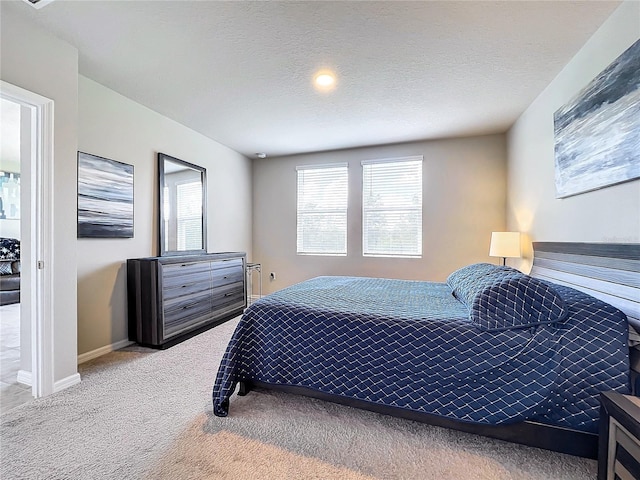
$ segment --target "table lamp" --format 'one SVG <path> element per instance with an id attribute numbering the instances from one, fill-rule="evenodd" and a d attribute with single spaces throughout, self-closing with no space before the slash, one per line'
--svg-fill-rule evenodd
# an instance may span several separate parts
<path id="1" fill-rule="evenodd" d="M 521 253 L 520 232 L 492 232 L 489 256 L 494 257 L 503 257 L 503 265 L 506 265 L 506 258 L 517 258 L 521 257 Z"/>

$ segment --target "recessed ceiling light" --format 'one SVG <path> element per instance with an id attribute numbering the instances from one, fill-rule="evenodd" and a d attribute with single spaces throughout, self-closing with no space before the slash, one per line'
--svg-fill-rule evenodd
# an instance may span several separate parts
<path id="1" fill-rule="evenodd" d="M 318 75 L 315 80 L 317 85 L 320 86 L 324 87 L 329 86 L 333 84 L 335 80 L 335 78 L 329 74 L 324 73 L 319 75 Z"/>
<path id="2" fill-rule="evenodd" d="M 255 154 L 256 156 L 257 157 L 263 159 L 267 157 L 267 154 L 263 152 L 259 152 Z"/>
<path id="3" fill-rule="evenodd" d="M 336 79 L 335 75 L 331 72 L 327 71 L 321 71 L 315 74 L 314 83 L 317 89 L 325 91 L 332 90 L 335 86 Z"/>

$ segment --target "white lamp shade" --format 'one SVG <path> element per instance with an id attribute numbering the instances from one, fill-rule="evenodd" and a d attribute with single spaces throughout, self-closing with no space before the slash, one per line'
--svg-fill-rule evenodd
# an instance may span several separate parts
<path id="1" fill-rule="evenodd" d="M 489 256 L 495 257 L 514 258 L 521 257 L 521 253 L 520 232 L 492 232 Z"/>

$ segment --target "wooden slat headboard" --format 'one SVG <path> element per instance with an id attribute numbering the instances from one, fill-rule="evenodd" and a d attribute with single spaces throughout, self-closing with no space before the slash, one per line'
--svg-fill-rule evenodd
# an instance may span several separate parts
<path id="1" fill-rule="evenodd" d="M 568 286 L 587 293 L 616 307 L 626 314 L 631 326 L 640 332 L 640 244 L 581 243 L 533 242 L 534 258 L 531 276 Z"/>

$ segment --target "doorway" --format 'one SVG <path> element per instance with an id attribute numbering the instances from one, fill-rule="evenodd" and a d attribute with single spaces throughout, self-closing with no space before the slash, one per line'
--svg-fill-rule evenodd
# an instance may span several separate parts
<path id="1" fill-rule="evenodd" d="M 51 264 L 52 226 L 52 211 L 53 111 L 53 101 L 0 80 L 0 104 L 2 108 L 2 155 L 4 159 L 5 149 L 12 152 L 8 157 L 13 161 L 3 162 L 0 179 L 3 201 L 0 210 L 0 236 L 5 244 L 14 245 L 13 252 L 0 245 L 0 256 L 11 262 L 11 275 L 19 277 L 19 300 L 3 294 L 7 304 L 0 307 L 2 329 L 8 334 L 7 342 L 2 341 L 2 358 L 13 358 L 6 369 L 16 370 L 16 380 L 13 394 L 21 387 L 24 392 L 6 397 L 3 391 L 3 403 L 8 408 L 31 398 L 43 396 L 53 392 L 52 312 L 51 305 L 53 292 L 51 275 L 45 267 Z M 14 376 L 3 370 L 1 379 L 4 384 Z M 17 351 L 20 360 L 14 359 Z M 3 340 L 5 332 L 0 331 Z"/>
<path id="2" fill-rule="evenodd" d="M 20 245 L 21 241 L 21 216 L 30 213 L 21 211 L 21 190 L 20 186 L 21 172 L 21 105 L 4 98 L 0 98 L 0 275 L 0 379 L 0 411 L 5 411 L 27 402 L 32 398 L 31 378 L 24 379 L 26 370 L 21 370 L 21 347 L 25 342 L 21 337 L 21 333 L 29 334 L 27 329 L 21 330 L 21 307 L 20 303 L 21 279 Z M 25 354 L 29 351 L 27 346 Z"/>

